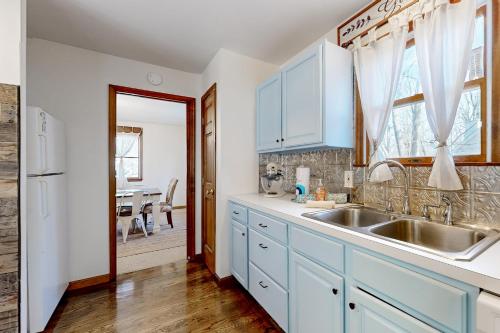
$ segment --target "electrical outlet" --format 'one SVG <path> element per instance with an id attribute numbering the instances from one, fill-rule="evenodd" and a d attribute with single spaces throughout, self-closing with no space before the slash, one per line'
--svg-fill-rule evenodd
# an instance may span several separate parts
<path id="1" fill-rule="evenodd" d="M 344 176 L 344 187 L 349 188 L 353 188 L 353 175 L 354 177 L 353 171 L 345 171 Z"/>

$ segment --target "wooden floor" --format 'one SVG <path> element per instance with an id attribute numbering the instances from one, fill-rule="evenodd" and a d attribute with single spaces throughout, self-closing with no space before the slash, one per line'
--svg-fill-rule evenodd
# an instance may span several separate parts
<path id="1" fill-rule="evenodd" d="M 203 265 L 196 263 L 178 262 L 137 272 L 120 275 L 115 285 L 87 293 L 63 298 L 47 328 L 47 332 L 220 332 L 281 332 L 264 311 L 246 291 L 236 284 L 223 288 L 219 288 L 207 269 Z"/>

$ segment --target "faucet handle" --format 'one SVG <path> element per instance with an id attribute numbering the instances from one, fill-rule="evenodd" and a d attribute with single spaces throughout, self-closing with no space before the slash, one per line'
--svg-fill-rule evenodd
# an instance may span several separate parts
<path id="1" fill-rule="evenodd" d="M 423 217 L 427 220 L 431 220 L 431 216 L 429 208 L 431 207 L 436 208 L 440 208 L 440 206 L 438 205 L 428 204 L 424 204 L 422 208 L 422 217 Z"/>
<path id="2" fill-rule="evenodd" d="M 389 214 L 390 213 L 394 212 L 393 204 L 391 199 L 388 199 L 387 201 L 386 210 Z"/>
<path id="3" fill-rule="evenodd" d="M 423 216 L 426 220 L 430 220 L 431 218 L 429 210 L 429 205 L 425 205 L 424 203 L 422 210 L 422 218 Z"/>

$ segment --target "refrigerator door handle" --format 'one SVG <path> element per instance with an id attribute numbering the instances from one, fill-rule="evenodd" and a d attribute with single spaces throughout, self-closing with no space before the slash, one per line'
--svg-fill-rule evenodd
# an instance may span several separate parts
<path id="1" fill-rule="evenodd" d="M 48 192 L 48 184 L 45 180 L 40 180 L 39 182 L 40 186 L 41 196 L 40 194 L 42 216 L 44 219 L 48 217 L 49 217 L 50 213 L 49 211 Z"/>
<path id="2" fill-rule="evenodd" d="M 46 135 L 39 134 L 41 135 L 38 136 L 39 138 L 40 160 L 41 162 L 41 170 L 39 171 L 43 172 L 47 170 L 47 139 Z"/>

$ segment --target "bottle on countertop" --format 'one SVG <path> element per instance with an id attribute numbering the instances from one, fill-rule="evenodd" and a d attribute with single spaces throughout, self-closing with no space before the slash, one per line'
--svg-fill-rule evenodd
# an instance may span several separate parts
<path id="1" fill-rule="evenodd" d="M 319 179 L 319 181 L 318 185 L 316 189 L 316 201 L 325 201 L 327 197 L 327 192 L 322 182 L 322 179 Z"/>

